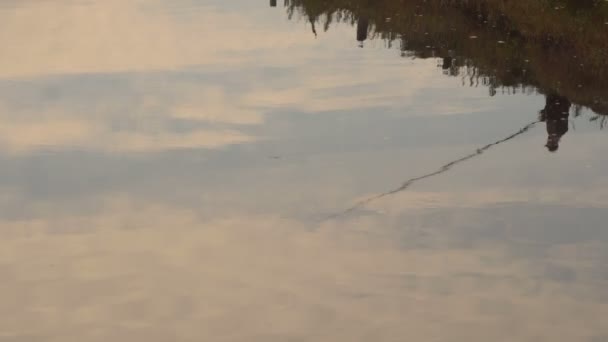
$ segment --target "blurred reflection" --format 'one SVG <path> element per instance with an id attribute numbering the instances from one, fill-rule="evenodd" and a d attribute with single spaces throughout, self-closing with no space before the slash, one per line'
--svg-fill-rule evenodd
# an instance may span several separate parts
<path id="1" fill-rule="evenodd" d="M 332 0 L 285 0 L 289 13 L 298 12 L 309 19 L 313 25 L 320 21 L 327 30 L 336 22 L 344 22 L 356 25 L 356 38 L 360 46 L 370 36 L 386 41 L 389 48 L 393 41 L 399 41 L 403 56 L 422 58 L 441 58 L 439 65 L 446 75 L 461 77 L 465 85 L 476 86 L 483 85 L 489 87 L 491 96 L 500 91 L 511 93 L 536 91 L 546 95 L 547 107 L 542 111 L 541 119 L 547 122 L 548 137 L 547 148 L 553 152 L 558 150 L 560 138 L 568 131 L 567 120 L 571 106 L 591 108 L 598 116 L 608 116 L 608 25 L 608 4 L 604 1 L 560 1 L 500 4 L 503 2 L 489 0 L 465 1 L 410 1 L 406 2 L 387 0 L 372 2 L 365 0 L 348 1 Z M 536 20 L 527 13 L 537 13 L 541 20 Z"/>
<path id="2" fill-rule="evenodd" d="M 0 342 L 197 342 L 506 341 L 606 341 L 608 306 L 607 161 L 601 133 L 585 119 L 568 139 L 573 148 L 562 148 L 558 159 L 544 151 L 546 132 L 531 114 L 540 111 L 554 142 L 565 133 L 568 110 L 574 118 L 582 105 L 602 113 L 601 80 L 577 65 L 563 68 L 559 44 L 549 43 L 547 52 L 513 33 L 499 45 L 495 40 L 515 24 L 495 16 L 492 7 L 436 7 L 436 3 L 405 4 L 401 1 L 286 1 L 287 10 L 304 23 L 295 26 L 267 5 L 245 0 L 156 0 L 4 1 L 0 7 L 0 40 L 6 48 L 0 55 L 0 272 Z M 386 50 L 374 50 L 375 38 L 383 38 L 417 60 L 404 63 Z M 383 191 L 350 215 L 320 219 Z M 500 28 L 495 37 L 472 24 L 482 20 Z M 590 12 L 563 9 L 563 15 L 587 16 Z M 535 96 L 486 96 L 490 94 L 539 93 Z M 563 75 L 582 78 L 577 82 L 560 80 Z M 285 1 L 272 1 L 269 6 L 280 7 Z M 592 57 L 579 64 L 599 63 Z"/>
<path id="3" fill-rule="evenodd" d="M 516 132 L 506 137 L 476 149 L 474 152 L 449 162 L 436 170 L 423 175 L 412 178 L 407 180 L 399 187 L 390 191 L 376 195 L 361 201 L 340 214 L 330 216 L 329 218 L 336 218 L 349 213 L 380 199 L 397 194 L 406 190 L 416 183 L 421 181 L 441 175 L 449 171 L 454 167 L 471 160 L 481 155 L 492 148 L 507 142 L 531 130 L 538 122 L 532 122 L 522 128 Z"/>
<path id="4" fill-rule="evenodd" d="M 546 146 L 550 152 L 554 152 L 558 150 L 560 140 L 568 131 L 569 124 L 568 120 L 570 112 L 571 103 L 567 98 L 557 95 L 546 95 L 546 106 L 540 113 L 541 121 L 546 122 L 548 137 Z"/>
<path id="5" fill-rule="evenodd" d="M 369 21 L 367 18 L 362 17 L 358 19 L 357 24 L 357 41 L 359 41 L 361 45 L 362 47 L 362 43 L 366 40 L 368 39 Z"/>

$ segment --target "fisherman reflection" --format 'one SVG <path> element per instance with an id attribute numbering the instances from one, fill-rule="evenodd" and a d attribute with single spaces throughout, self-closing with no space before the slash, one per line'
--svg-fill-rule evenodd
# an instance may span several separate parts
<path id="1" fill-rule="evenodd" d="M 447 56 L 443 57 L 442 60 L 441 67 L 445 75 L 453 76 L 457 76 L 459 73 L 459 68 L 457 60 L 454 55 L 454 51 L 450 49 Z"/>
<path id="2" fill-rule="evenodd" d="M 359 42 L 359 46 L 363 48 L 363 44 L 368 38 L 369 22 L 368 18 L 362 17 L 360 17 L 357 22 L 357 41 Z"/>
<path id="3" fill-rule="evenodd" d="M 546 146 L 550 152 L 556 152 L 559 148 L 560 139 L 568 132 L 569 127 L 569 123 L 568 119 L 571 106 L 571 102 L 565 97 L 555 94 L 550 94 L 546 96 L 546 104 L 544 109 L 540 111 L 540 119 L 542 122 L 546 122 L 548 137 Z"/>
<path id="4" fill-rule="evenodd" d="M 453 58 L 449 56 L 443 58 L 442 69 L 445 71 L 447 71 L 451 69 L 453 65 Z"/>

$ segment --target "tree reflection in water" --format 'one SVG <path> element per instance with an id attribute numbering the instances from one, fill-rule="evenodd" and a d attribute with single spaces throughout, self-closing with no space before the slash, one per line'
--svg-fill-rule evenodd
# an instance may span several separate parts
<path id="1" fill-rule="evenodd" d="M 523 92 L 545 94 L 546 106 L 540 112 L 540 120 L 546 123 L 548 135 L 546 147 L 551 151 L 558 151 L 560 138 L 568 132 L 568 116 L 579 116 L 583 107 L 593 111 L 592 121 L 598 121 L 602 129 L 608 117 L 608 27 L 608 3 L 601 0 L 553 0 L 547 1 L 455 0 L 283 0 L 289 18 L 298 16 L 310 22 L 316 35 L 316 27 L 321 26 L 328 31 L 335 22 L 346 23 L 355 26 L 355 37 L 361 47 L 367 39 L 383 39 L 388 47 L 399 46 L 402 57 L 437 58 L 444 74 L 462 78 L 464 83 L 473 86 L 488 86 L 490 97 L 501 91 L 511 93 Z"/>

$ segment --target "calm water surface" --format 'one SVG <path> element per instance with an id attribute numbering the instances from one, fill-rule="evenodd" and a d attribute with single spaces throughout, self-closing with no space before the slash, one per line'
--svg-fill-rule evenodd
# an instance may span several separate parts
<path id="1" fill-rule="evenodd" d="M 605 81 L 598 70 L 578 69 L 531 48 L 519 49 L 517 35 L 469 28 L 463 16 L 442 32 L 441 20 L 422 19 L 406 34 L 395 17 L 367 3 L 382 22 L 353 10 L 341 9 L 327 26 L 332 9 L 307 1 L 270 2 L 242 0 L 77 0 L 21 1 L 6 0 L 0 7 L 0 341 L 37 341 L 266 341 L 608 341 L 608 163 L 603 114 L 608 113 Z M 576 19 L 584 15 L 561 10 Z"/>

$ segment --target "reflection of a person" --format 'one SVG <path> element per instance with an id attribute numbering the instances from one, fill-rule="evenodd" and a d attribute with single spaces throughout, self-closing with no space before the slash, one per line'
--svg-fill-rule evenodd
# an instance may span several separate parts
<path id="1" fill-rule="evenodd" d="M 546 146 L 550 152 L 554 152 L 558 150 L 561 137 L 567 133 L 569 128 L 569 123 L 568 121 L 571 103 L 568 99 L 562 96 L 554 94 L 546 95 L 546 104 L 544 109 L 540 113 L 540 120 L 546 123 L 548 137 Z"/>
<path id="2" fill-rule="evenodd" d="M 453 58 L 448 56 L 446 57 L 444 57 L 443 60 L 442 69 L 447 71 L 448 70 L 452 68 L 453 64 Z"/>
<path id="3" fill-rule="evenodd" d="M 357 24 L 357 40 L 360 44 L 362 47 L 362 43 L 368 38 L 369 20 L 366 18 L 364 18 L 363 17 L 358 19 Z"/>

